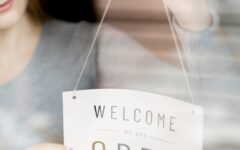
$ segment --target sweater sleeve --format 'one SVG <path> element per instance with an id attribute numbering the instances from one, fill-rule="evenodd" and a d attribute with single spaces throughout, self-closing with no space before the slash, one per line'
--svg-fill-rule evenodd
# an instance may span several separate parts
<path id="1" fill-rule="evenodd" d="M 173 19 L 173 23 L 175 30 L 177 33 L 181 42 L 188 67 L 189 71 L 197 78 L 200 79 L 213 77 L 225 73 L 232 65 L 232 56 L 231 51 L 225 39 L 220 30 L 220 19 L 217 14 L 213 12 L 212 14 L 213 18 L 213 22 L 211 26 L 207 29 L 203 31 L 199 32 L 192 32 L 182 29 L 178 24 L 175 18 Z"/>

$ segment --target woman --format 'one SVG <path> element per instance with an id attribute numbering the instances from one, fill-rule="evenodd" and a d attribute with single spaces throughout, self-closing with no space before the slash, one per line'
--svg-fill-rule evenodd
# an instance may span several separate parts
<path id="1" fill-rule="evenodd" d="M 0 148 L 5 149 L 52 150 L 63 150 L 68 149 L 64 146 L 55 144 L 39 144 L 46 142 L 62 143 L 62 119 L 61 92 L 72 90 L 81 69 L 82 62 L 86 56 L 89 46 L 89 42 L 93 37 L 93 25 L 83 22 L 76 24 L 69 23 L 53 20 L 44 20 L 38 1 L 39 0 L 1 0 L 0 3 L 0 69 L 0 111 L 1 123 Z M 138 75 L 124 72 L 120 78 L 116 81 L 107 82 L 109 78 L 113 79 L 120 74 L 108 69 L 109 62 L 113 62 L 114 67 L 121 67 L 121 60 L 126 58 L 110 52 L 120 50 L 137 50 L 141 55 L 129 66 L 135 68 L 143 66 L 154 71 L 166 68 L 175 73 L 177 69 L 166 64 L 156 58 L 146 51 L 140 46 L 123 34 L 108 27 L 104 27 L 100 38 L 91 57 L 87 66 L 81 83 L 79 89 L 93 88 L 97 86 L 106 87 L 128 87 L 133 88 L 138 87 L 138 80 L 144 81 L 146 74 Z M 214 47 L 220 48 L 220 55 L 230 55 L 225 44 L 213 41 L 211 36 L 216 28 L 217 20 L 210 12 L 207 7 L 205 0 L 166 0 L 168 6 L 175 16 L 175 27 L 186 49 L 193 52 L 193 57 L 199 54 L 197 50 L 201 50 L 204 53 Z M 198 61 L 189 63 L 196 65 L 192 69 L 201 79 L 211 77 L 224 72 L 230 68 L 232 62 L 216 60 L 219 65 L 216 65 L 208 60 L 202 64 Z M 160 73 L 153 76 L 154 78 L 163 78 L 156 82 L 156 86 L 154 90 L 164 94 L 164 90 L 159 90 L 159 84 L 166 89 L 174 78 L 174 87 L 180 91 L 184 81 L 183 76 L 170 78 Z M 169 94 L 183 99 L 184 94 L 178 92 Z M 115 39 L 112 33 L 119 35 L 123 40 L 119 40 Z M 214 70 L 204 67 L 206 64 L 215 66 Z M 151 84 L 156 81 L 149 80 L 145 80 Z M 168 84 L 164 84 L 163 80 L 169 80 Z M 218 55 L 219 52 L 214 51 L 214 55 Z M 148 89 L 147 85 L 140 89 Z M 119 48 L 119 45 L 124 45 L 124 47 Z M 147 61 L 143 64 L 143 59 Z M 205 86 L 205 81 L 201 85 Z M 35 144 L 41 145 L 30 146 Z M 186 54 L 188 57 L 188 50 Z"/>

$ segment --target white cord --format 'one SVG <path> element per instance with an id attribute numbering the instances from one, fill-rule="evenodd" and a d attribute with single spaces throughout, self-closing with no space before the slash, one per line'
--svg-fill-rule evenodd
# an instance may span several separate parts
<path id="1" fill-rule="evenodd" d="M 187 87 L 190 97 L 191 101 L 193 105 L 196 105 L 193 95 L 192 89 L 190 83 L 187 73 L 186 68 L 184 64 L 184 61 L 181 53 L 179 44 L 177 39 L 177 35 L 175 34 L 174 27 L 171 20 L 170 13 L 170 12 L 166 4 L 165 0 L 163 0 L 163 6 L 165 10 L 166 14 L 170 27 L 173 39 L 174 39 L 174 41 L 177 51 L 180 62 L 184 75 L 185 80 L 187 85 Z"/>
<path id="2" fill-rule="evenodd" d="M 180 62 L 184 75 L 187 86 L 188 91 L 190 95 L 191 100 L 193 105 L 195 105 L 195 100 L 194 100 L 192 91 L 190 83 L 188 77 L 185 65 L 184 64 L 183 58 L 181 54 L 180 47 L 178 43 L 176 34 L 175 33 L 173 25 L 171 21 L 170 13 L 166 5 L 165 0 L 163 0 L 164 7 L 170 27 L 172 34 L 176 47 L 178 55 Z M 92 52 L 98 36 L 102 27 L 104 20 L 109 9 L 111 4 L 112 0 L 109 0 L 107 4 L 103 14 L 101 20 L 99 24 L 95 35 L 93 40 L 88 54 L 84 62 L 84 64 L 74 89 L 73 90 L 73 94 L 76 99 L 75 92 L 77 89 L 80 81 L 81 81 L 83 73 L 85 69 L 90 56 Z"/>
<path id="3" fill-rule="evenodd" d="M 85 69 L 90 56 L 92 52 L 98 36 L 102 27 L 104 20 L 109 9 L 111 4 L 112 0 L 109 0 L 107 4 L 103 14 L 101 20 L 99 24 L 93 40 L 91 44 L 91 46 L 87 56 L 84 62 L 81 72 L 79 76 L 76 84 L 74 89 L 73 90 L 74 94 L 73 92 L 74 98 L 76 98 L 75 95 L 75 91 L 77 90 L 80 80 L 81 82 L 82 76 L 83 74 Z"/>

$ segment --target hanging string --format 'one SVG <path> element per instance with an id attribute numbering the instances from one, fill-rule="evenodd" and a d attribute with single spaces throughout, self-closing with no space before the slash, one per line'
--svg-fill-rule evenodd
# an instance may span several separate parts
<path id="1" fill-rule="evenodd" d="M 177 38 L 176 33 L 175 35 L 174 27 L 171 20 L 170 13 L 170 12 L 166 4 L 165 0 L 163 0 L 163 4 L 170 27 L 170 28 L 172 35 L 177 51 L 181 66 L 187 86 L 188 92 L 190 96 L 191 101 L 193 105 L 196 105 L 193 95 L 192 89 L 190 83 L 187 73 L 186 68 L 184 64 L 183 58 L 181 53 L 179 44 Z M 73 90 L 73 98 L 76 99 L 75 93 L 82 78 L 82 76 L 86 67 L 87 63 L 92 52 L 95 44 L 98 37 L 104 21 L 106 17 L 108 11 L 112 2 L 112 0 L 108 0 L 108 2 L 105 9 L 100 22 L 99 24 L 96 32 L 90 47 L 90 49 L 87 56 L 85 60 L 81 71 L 74 89 Z"/>
<path id="2" fill-rule="evenodd" d="M 163 6 L 166 13 L 167 18 L 170 26 L 170 28 L 172 35 L 177 51 L 179 60 L 180 60 L 181 67 L 184 75 L 185 81 L 187 86 L 188 92 L 190 96 L 191 101 L 193 105 L 196 105 L 193 95 L 192 89 L 190 83 L 188 76 L 186 67 L 185 66 L 184 61 L 180 48 L 177 38 L 177 36 L 175 32 L 173 24 L 170 16 L 170 12 L 166 4 L 165 0 L 163 0 Z M 194 114 L 194 111 L 193 112 Z"/>
<path id="3" fill-rule="evenodd" d="M 81 82 L 82 76 L 83 74 L 87 64 L 90 56 L 92 52 L 95 45 L 96 41 L 98 37 L 104 21 L 106 17 L 108 11 L 112 2 L 112 0 L 108 0 L 108 2 L 105 9 L 103 14 L 101 18 L 101 20 L 99 24 L 96 32 L 90 47 L 90 49 L 87 56 L 85 60 L 81 71 L 76 84 L 74 89 L 73 90 L 73 98 L 76 99 L 75 92 L 77 90 L 80 80 Z"/>

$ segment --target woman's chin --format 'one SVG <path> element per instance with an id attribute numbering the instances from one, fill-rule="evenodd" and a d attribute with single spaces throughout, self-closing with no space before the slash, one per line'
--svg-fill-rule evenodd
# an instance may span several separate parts
<path id="1" fill-rule="evenodd" d="M 0 15 L 0 31 L 3 30 L 11 28 L 18 23 L 25 14 L 26 13 L 26 9 L 28 1 L 29 0 L 3 0 L 7 2 L 9 1 L 9 5 L 7 8 L 7 5 L 3 7 L 4 6 L 0 7 L 1 8 Z M 10 3 L 11 2 L 13 3 Z"/>
<path id="2" fill-rule="evenodd" d="M 14 13 L 7 13 L 9 14 L 0 15 L 0 31 L 3 30 L 9 29 L 11 28 L 19 22 L 21 18 L 22 17 L 18 15 L 20 14 Z"/>

